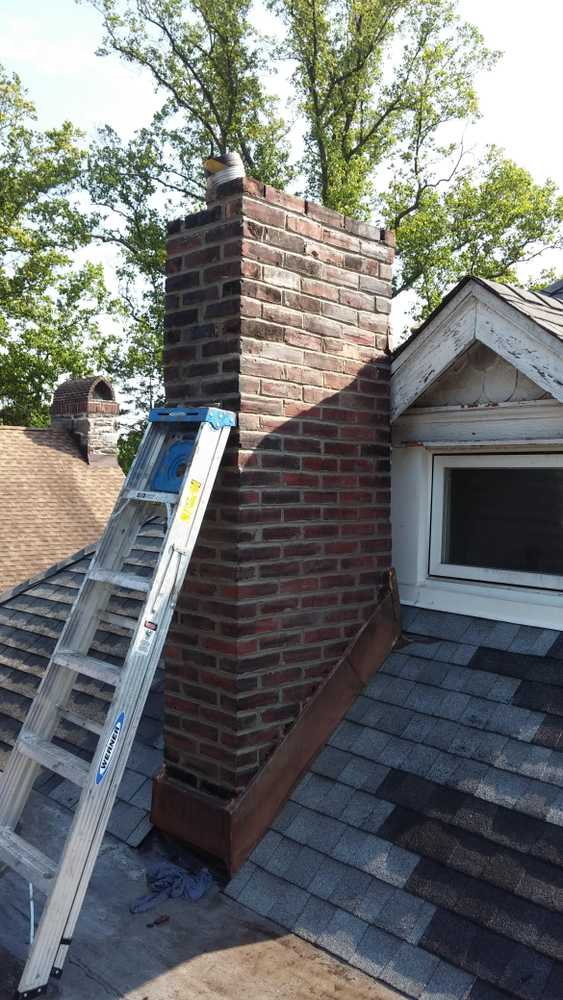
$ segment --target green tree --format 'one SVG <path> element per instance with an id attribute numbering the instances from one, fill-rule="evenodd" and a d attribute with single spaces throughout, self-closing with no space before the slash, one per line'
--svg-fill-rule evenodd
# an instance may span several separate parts
<path id="1" fill-rule="evenodd" d="M 477 28 L 460 20 L 454 0 L 264 0 L 283 33 L 275 49 L 269 39 L 252 29 L 247 0 L 88 0 L 102 15 L 105 31 L 103 54 L 113 52 L 150 72 L 164 104 L 150 125 L 126 145 L 106 129 L 92 154 L 90 184 L 98 205 L 106 205 L 102 239 L 117 241 L 124 255 L 122 273 L 130 314 L 141 334 L 130 328 L 130 345 L 120 361 L 137 390 L 136 402 L 155 387 L 149 372 L 160 351 L 164 218 L 200 206 L 203 196 L 201 160 L 211 152 L 239 151 L 248 173 L 283 188 L 292 176 L 287 140 L 289 120 L 266 90 L 267 71 L 287 58 L 293 68 L 293 102 L 287 98 L 303 131 L 303 150 L 295 165 L 306 194 L 344 213 L 361 218 L 378 217 L 397 231 L 398 261 L 394 293 L 411 290 L 417 294 L 416 316 L 424 316 L 458 277 L 468 271 L 513 281 L 516 265 L 561 242 L 562 203 L 552 183 L 537 184 L 529 174 L 491 147 L 478 159 L 464 152 L 463 131 L 480 116 L 474 77 L 495 65 L 499 54 L 489 50 Z M 145 293 L 139 297 L 138 275 L 143 275 Z"/>
<path id="2" fill-rule="evenodd" d="M 48 408 L 54 387 L 62 376 L 78 376 L 103 365 L 106 343 L 98 324 L 99 315 L 110 306 L 101 268 L 88 262 L 76 267 L 75 256 L 92 238 L 83 212 L 74 204 L 71 195 L 76 188 L 84 156 L 79 144 L 80 134 L 68 123 L 43 133 L 34 128 L 35 109 L 26 96 L 18 77 L 8 75 L 0 66 L 0 421 L 6 423 L 39 424 L 48 422 Z"/>
<path id="3" fill-rule="evenodd" d="M 103 17 L 105 36 L 100 55 L 115 51 L 125 60 L 150 71 L 164 103 L 150 124 L 125 143 L 110 127 L 101 130 L 91 147 L 84 182 L 93 204 L 92 224 L 98 240 L 119 247 L 117 272 L 124 308 L 125 334 L 111 354 L 111 369 L 124 390 L 131 411 L 140 415 L 163 399 L 162 364 L 166 220 L 202 205 L 206 193 L 201 161 L 211 154 L 239 150 L 248 173 L 284 188 L 292 177 L 286 127 L 275 100 L 264 90 L 265 52 L 251 25 L 247 0 L 90 0 Z M 120 441 L 125 463 L 138 436 L 138 423 Z"/>
<path id="4" fill-rule="evenodd" d="M 552 181 L 537 185 L 528 172 L 503 156 L 502 152 L 492 146 L 481 161 L 462 169 L 441 189 L 432 183 L 420 188 L 399 178 L 391 183 L 381 202 L 387 224 L 397 231 L 398 265 L 395 280 L 395 293 L 414 288 L 420 298 L 415 318 L 421 318 L 437 306 L 446 290 L 468 273 L 499 281 L 518 283 L 516 264 L 532 261 L 548 248 L 559 249 L 563 246 L 563 200 Z"/>

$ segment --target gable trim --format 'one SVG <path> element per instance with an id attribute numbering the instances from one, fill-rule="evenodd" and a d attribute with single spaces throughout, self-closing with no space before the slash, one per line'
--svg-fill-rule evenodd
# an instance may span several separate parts
<path id="1" fill-rule="evenodd" d="M 475 342 L 481 342 L 559 401 L 563 403 L 563 345 L 557 338 L 474 279 L 469 279 L 458 286 L 458 290 L 433 319 L 393 361 L 391 380 L 391 422 L 395 420 L 428 388 Z"/>

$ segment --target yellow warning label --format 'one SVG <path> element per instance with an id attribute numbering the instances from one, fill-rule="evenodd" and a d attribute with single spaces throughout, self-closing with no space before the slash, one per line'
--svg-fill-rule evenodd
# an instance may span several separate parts
<path id="1" fill-rule="evenodd" d="M 180 511 L 180 518 L 182 521 L 189 522 L 193 515 L 197 502 L 201 487 L 201 483 L 195 480 L 190 480 L 188 487 L 188 492 Z"/>

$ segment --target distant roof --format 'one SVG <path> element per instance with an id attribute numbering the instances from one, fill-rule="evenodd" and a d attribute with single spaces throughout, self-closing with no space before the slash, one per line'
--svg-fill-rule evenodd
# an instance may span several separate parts
<path id="1" fill-rule="evenodd" d="M 562 1000 L 563 987 L 563 637 L 559 632 L 404 607 L 402 621 L 412 640 L 390 656 L 353 706 L 252 855 L 226 890 L 242 903 L 405 994 L 423 1000 Z"/>
<path id="2" fill-rule="evenodd" d="M 98 539 L 110 514 L 123 481 L 123 473 L 117 465 L 89 464 L 85 461 L 76 442 L 64 428 L 47 429 L 0 426 L 0 592 L 23 581 Z"/>
<path id="3" fill-rule="evenodd" d="M 0 770 L 4 766 L 85 575 L 94 549 L 91 545 L 28 582 L 0 595 Z M 157 673 L 136 737 L 108 828 L 116 837 L 136 846 L 151 829 L 149 818 L 152 778 L 161 765 L 163 743 L 162 702 L 163 675 L 161 669 Z M 132 619 L 136 619 L 142 607 L 139 593 L 117 589 L 111 596 L 102 627 L 96 633 L 90 651 L 92 655 L 121 667 L 132 631 Z M 73 712 L 93 722 L 103 722 L 114 688 L 80 675 L 67 706 Z M 125 571 L 147 577 L 152 575 L 162 536 L 162 525 L 153 521 L 142 528 L 124 565 Z M 87 730 L 64 721 L 60 724 L 55 742 L 89 760 L 98 739 Z M 38 790 L 73 811 L 80 791 L 68 781 L 48 772 L 42 772 L 35 784 Z"/>
<path id="4" fill-rule="evenodd" d="M 446 305 L 470 282 L 474 282 L 489 290 L 563 342 L 563 301 L 555 296 L 563 282 L 557 282 L 549 288 L 554 289 L 552 294 L 547 294 L 547 290 L 542 292 L 531 291 L 509 284 L 503 284 L 484 278 L 468 275 L 461 280 L 443 299 L 440 304 L 412 334 L 397 346 L 393 356 L 399 355 L 435 318 Z"/>

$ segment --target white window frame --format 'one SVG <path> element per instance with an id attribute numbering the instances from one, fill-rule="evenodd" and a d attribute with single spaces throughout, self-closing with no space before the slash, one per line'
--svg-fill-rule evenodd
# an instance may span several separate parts
<path id="1" fill-rule="evenodd" d="M 446 470 L 460 468 L 563 468 L 563 453 L 539 453 L 535 452 L 522 454 L 433 454 L 428 573 L 430 577 L 475 581 L 487 584 L 502 584 L 546 590 L 563 590 L 563 576 L 530 573 L 492 568 L 463 566 L 443 562 L 442 555 L 444 548 L 443 541 L 445 501 Z"/>

